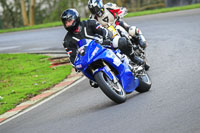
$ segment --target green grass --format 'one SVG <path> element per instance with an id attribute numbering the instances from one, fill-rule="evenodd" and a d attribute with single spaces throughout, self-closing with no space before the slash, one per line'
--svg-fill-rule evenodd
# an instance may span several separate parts
<path id="1" fill-rule="evenodd" d="M 0 114 L 2 114 L 7 111 L 13 108 L 20 103 L 36 95 L 37 94 L 41 93 L 42 90 L 49 88 L 58 83 L 62 81 L 66 76 L 70 74 L 72 67 L 71 65 L 60 66 L 55 68 L 50 68 L 50 61 L 48 60 L 49 56 L 30 54 L 0 54 L 0 108 Z"/>
<path id="2" fill-rule="evenodd" d="M 191 9 L 200 8 L 200 4 L 195 4 L 191 5 L 177 7 L 165 8 L 164 8 L 152 10 L 148 10 L 137 12 L 132 12 L 127 14 L 126 17 L 130 17 L 139 16 L 146 15 L 155 14 L 169 12 L 176 11 L 187 10 Z"/>
<path id="3" fill-rule="evenodd" d="M 31 30 L 35 29 L 48 28 L 52 27 L 61 26 L 62 24 L 62 22 L 60 21 L 58 22 L 53 22 L 44 24 L 40 24 L 32 26 L 21 27 L 19 28 L 5 29 L 0 30 L 0 33 L 14 32 L 19 31 Z M 83 18 L 80 20 L 85 20 L 88 18 Z"/>
<path id="4" fill-rule="evenodd" d="M 136 12 L 132 12 L 127 14 L 126 17 L 131 17 L 138 16 L 147 15 L 160 13 L 169 12 L 175 11 L 186 10 L 191 9 L 200 8 L 200 4 L 192 4 L 194 5 L 190 5 L 178 7 L 164 8 L 152 10 L 148 10 Z M 0 30 L 0 33 L 12 32 L 19 31 L 28 30 L 37 29 L 44 28 L 53 27 L 60 26 L 63 24 L 60 22 L 51 22 L 53 23 L 41 24 L 32 26 L 28 26 L 19 28 L 8 29 L 4 29 Z M 89 18 L 84 18 L 81 20 L 85 20 Z"/>
<path id="5" fill-rule="evenodd" d="M 19 31 L 30 30 L 34 29 L 38 29 L 52 27 L 60 26 L 61 24 L 61 22 L 53 22 L 51 23 L 42 24 L 31 26 L 21 27 L 17 28 L 7 29 L 0 30 L 0 33 L 12 32 Z"/>

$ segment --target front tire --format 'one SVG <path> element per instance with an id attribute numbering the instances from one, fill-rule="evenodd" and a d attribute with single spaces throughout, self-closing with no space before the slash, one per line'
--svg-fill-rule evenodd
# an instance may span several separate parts
<path id="1" fill-rule="evenodd" d="M 104 72 L 100 71 L 96 73 L 94 77 L 99 86 L 104 93 L 106 95 L 112 100 L 117 103 L 119 104 L 125 102 L 126 100 L 126 94 L 124 90 L 119 82 L 115 83 L 111 80 L 110 79 Z M 113 76 L 115 76 L 114 73 Z"/>

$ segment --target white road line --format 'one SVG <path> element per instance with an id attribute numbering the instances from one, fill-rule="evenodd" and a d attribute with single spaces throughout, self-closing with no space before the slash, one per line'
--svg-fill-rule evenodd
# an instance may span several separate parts
<path id="1" fill-rule="evenodd" d="M 18 117 L 24 114 L 29 111 L 30 111 L 35 108 L 43 104 L 57 96 L 69 89 L 74 86 L 81 82 L 85 79 L 87 78 L 85 76 L 83 77 L 75 82 L 76 83 L 73 83 L 67 87 L 60 91 L 56 93 L 42 101 L 37 104 L 34 105 L 27 109 L 26 109 L 18 114 L 12 117 L 7 119 L 1 123 L 0 122 L 0 126 Z"/>
<path id="2" fill-rule="evenodd" d="M 9 46 L 5 47 L 0 47 L 0 51 L 2 51 L 10 49 L 15 49 L 20 47 L 22 46 Z"/>

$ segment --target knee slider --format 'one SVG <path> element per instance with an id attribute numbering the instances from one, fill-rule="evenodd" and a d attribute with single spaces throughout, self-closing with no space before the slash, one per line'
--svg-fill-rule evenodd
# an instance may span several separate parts
<path id="1" fill-rule="evenodd" d="M 136 31 L 137 27 L 135 26 L 130 26 L 129 30 L 128 31 L 131 36 L 135 37 L 136 35 Z"/>
<path id="2" fill-rule="evenodd" d="M 131 26 L 128 31 L 131 36 L 134 37 L 140 34 L 142 34 L 142 33 L 139 28 L 138 28 L 135 26 Z"/>

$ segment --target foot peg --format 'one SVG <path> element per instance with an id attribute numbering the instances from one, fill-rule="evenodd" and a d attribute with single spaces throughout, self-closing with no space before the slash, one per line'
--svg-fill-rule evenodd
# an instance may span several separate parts
<path id="1" fill-rule="evenodd" d="M 97 88 L 98 88 L 98 84 L 95 82 L 91 80 L 89 82 L 92 87 Z"/>

